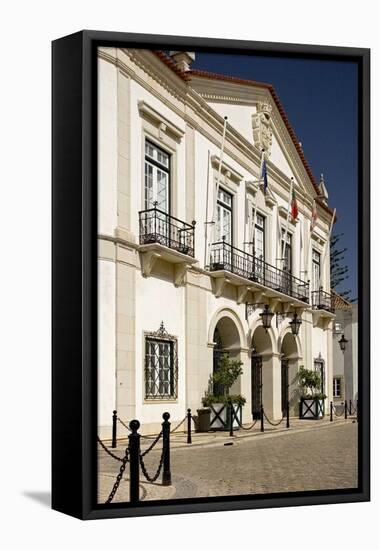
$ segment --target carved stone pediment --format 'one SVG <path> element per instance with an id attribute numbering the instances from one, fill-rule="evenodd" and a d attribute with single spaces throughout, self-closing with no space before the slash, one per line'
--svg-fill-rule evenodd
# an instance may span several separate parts
<path id="1" fill-rule="evenodd" d="M 252 117 L 253 140 L 256 147 L 260 149 L 264 149 L 267 155 L 269 156 L 271 151 L 272 139 L 272 132 L 271 117 L 272 107 L 269 103 L 265 102 L 258 102 L 257 107 L 257 111 Z"/>

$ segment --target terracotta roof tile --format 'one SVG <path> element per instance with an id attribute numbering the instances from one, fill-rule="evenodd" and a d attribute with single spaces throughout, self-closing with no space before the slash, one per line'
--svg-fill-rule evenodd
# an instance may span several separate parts
<path id="1" fill-rule="evenodd" d="M 341 296 L 336 292 L 333 290 L 331 291 L 333 307 L 337 310 L 351 310 L 353 306 L 350 302 Z"/>

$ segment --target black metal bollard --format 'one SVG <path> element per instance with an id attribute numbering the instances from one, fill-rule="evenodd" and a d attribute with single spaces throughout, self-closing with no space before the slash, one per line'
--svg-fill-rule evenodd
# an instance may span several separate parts
<path id="1" fill-rule="evenodd" d="M 234 412 L 233 405 L 230 401 L 228 404 L 229 410 L 230 428 L 229 436 L 232 437 L 234 436 L 233 427 L 233 419 L 234 421 L 233 415 L 234 417 L 233 412 Z"/>
<path id="2" fill-rule="evenodd" d="M 192 443 L 191 426 L 192 417 L 190 408 L 188 408 L 187 413 L 187 444 L 191 444 Z"/>
<path id="3" fill-rule="evenodd" d="M 359 421 L 358 406 L 358 398 L 356 401 L 356 417 L 358 423 Z"/>
<path id="4" fill-rule="evenodd" d="M 130 489 L 129 487 L 130 501 L 132 503 L 139 502 L 139 479 L 140 457 L 140 436 L 137 432 L 140 426 L 140 422 L 137 420 L 132 420 L 129 424 L 131 432 L 128 437 L 129 443 L 129 451 L 130 473 Z"/>
<path id="5" fill-rule="evenodd" d="M 349 403 L 349 416 L 353 415 L 352 414 L 352 401 L 350 398 Z"/>
<path id="6" fill-rule="evenodd" d="M 346 420 L 347 418 L 347 411 L 348 413 L 347 406 L 347 402 L 345 399 L 344 404 L 344 416 Z"/>
<path id="7" fill-rule="evenodd" d="M 287 399 L 286 410 L 286 428 L 290 428 L 289 413 L 289 402 Z"/>
<path id="8" fill-rule="evenodd" d="M 262 432 L 264 432 L 264 410 L 263 405 L 261 405 L 260 410 L 260 419 L 261 423 L 260 430 Z"/>
<path id="9" fill-rule="evenodd" d="M 162 416 L 164 420 L 162 424 L 163 440 L 163 449 L 164 455 L 163 460 L 163 464 L 162 485 L 167 486 L 171 485 L 170 457 L 170 421 L 169 423 L 170 414 L 166 411 Z"/>
<path id="10" fill-rule="evenodd" d="M 333 420 L 333 404 L 331 400 L 330 405 L 330 422 L 334 421 Z"/>
<path id="11" fill-rule="evenodd" d="M 113 411 L 112 422 L 112 443 L 111 447 L 114 448 L 118 447 L 117 446 L 117 411 L 115 410 Z"/>

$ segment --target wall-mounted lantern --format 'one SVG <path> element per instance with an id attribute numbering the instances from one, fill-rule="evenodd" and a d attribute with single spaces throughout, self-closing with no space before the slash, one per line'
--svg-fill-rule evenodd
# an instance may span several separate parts
<path id="1" fill-rule="evenodd" d="M 339 341 L 338 342 L 340 346 L 341 351 L 344 353 L 346 349 L 346 345 L 348 342 L 348 341 L 345 337 L 343 333 Z"/>
<path id="2" fill-rule="evenodd" d="M 269 309 L 269 305 L 266 304 L 264 307 L 264 310 L 260 315 L 262 322 L 264 329 L 265 327 L 266 332 L 271 326 L 271 322 L 274 315 L 274 313 Z"/>
<path id="3" fill-rule="evenodd" d="M 299 330 L 302 323 L 302 320 L 299 318 L 297 313 L 294 313 L 292 321 L 289 323 L 293 335 L 296 336 L 299 334 Z"/>

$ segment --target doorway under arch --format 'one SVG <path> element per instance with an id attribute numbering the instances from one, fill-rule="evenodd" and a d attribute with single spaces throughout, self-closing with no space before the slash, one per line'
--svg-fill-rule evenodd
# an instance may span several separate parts
<path id="1" fill-rule="evenodd" d="M 240 357 L 241 344 L 239 331 L 233 320 L 228 316 L 224 316 L 219 319 L 214 330 L 213 337 L 213 374 L 217 371 L 221 360 L 224 354 L 225 354 L 232 359 L 239 359 Z M 213 383 L 213 391 L 214 395 L 223 395 L 224 391 L 224 387 L 222 385 Z M 240 379 L 238 379 L 232 387 L 231 390 L 232 393 L 240 393 Z"/>
<path id="2" fill-rule="evenodd" d="M 281 341 L 281 346 L 280 350 L 281 354 L 281 403 L 282 413 L 285 414 L 288 406 L 292 414 L 297 413 L 296 406 L 298 399 L 298 386 L 297 377 L 299 352 L 297 339 L 293 336 L 291 332 L 287 332 L 283 337 Z"/>
<path id="3" fill-rule="evenodd" d="M 267 375 L 267 366 L 271 363 L 273 350 L 272 347 L 272 342 L 269 334 L 262 326 L 258 326 L 253 333 L 252 338 L 251 361 L 251 408 L 253 421 L 261 418 L 261 408 L 265 399 L 264 398 L 264 394 L 268 392 L 272 392 L 272 382 Z"/>

